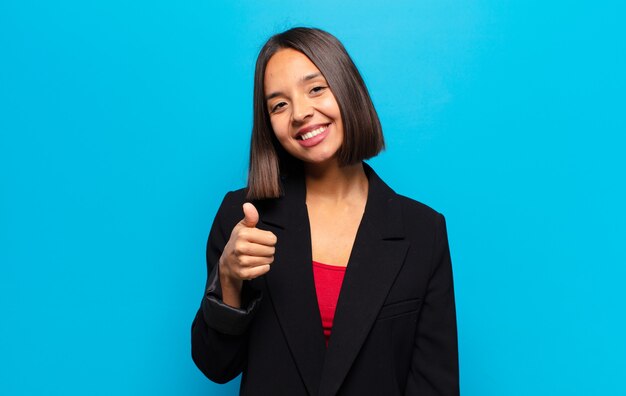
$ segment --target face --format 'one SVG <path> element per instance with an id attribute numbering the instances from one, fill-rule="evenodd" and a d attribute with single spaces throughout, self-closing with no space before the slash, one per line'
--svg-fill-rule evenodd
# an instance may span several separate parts
<path id="1" fill-rule="evenodd" d="M 292 49 L 282 49 L 273 55 L 267 64 L 264 79 L 264 92 L 272 128 L 278 140 L 288 153 L 308 164 L 320 164 L 336 160 L 336 155 L 343 141 L 343 127 L 338 104 L 325 79 L 319 70 L 304 54 Z"/>

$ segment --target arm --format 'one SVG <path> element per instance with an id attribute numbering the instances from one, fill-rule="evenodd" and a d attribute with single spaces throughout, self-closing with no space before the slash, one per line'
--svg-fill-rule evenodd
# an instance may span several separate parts
<path id="1" fill-rule="evenodd" d="M 236 377 L 242 370 L 246 359 L 247 349 L 247 330 L 261 298 L 246 286 L 244 281 L 241 297 L 241 308 L 234 308 L 224 303 L 220 281 L 219 266 L 219 261 L 232 229 L 235 225 L 235 211 L 241 208 L 241 204 L 235 201 L 233 192 L 226 195 L 217 213 L 210 232 L 206 252 L 208 280 L 206 290 L 200 307 L 192 324 L 192 358 L 199 369 L 211 380 L 218 383 L 225 383 Z"/>
<path id="2" fill-rule="evenodd" d="M 433 260 L 433 265 L 422 309 L 418 320 L 411 367 L 408 378 L 405 394 L 410 395 L 434 396 L 439 395 L 459 395 L 459 377 L 456 320 L 452 272 L 451 262 L 445 220 L 442 215 L 438 215 Z"/>

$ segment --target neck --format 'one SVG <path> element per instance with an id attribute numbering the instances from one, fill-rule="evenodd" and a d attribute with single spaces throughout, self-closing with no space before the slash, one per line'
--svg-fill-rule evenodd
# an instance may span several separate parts
<path id="1" fill-rule="evenodd" d="M 305 164 L 305 180 L 307 192 L 307 200 L 311 198 L 338 201 L 357 196 L 367 196 L 368 186 L 368 180 L 361 162 L 355 164 L 340 167 L 336 161 L 325 164 L 317 164 L 313 166 L 309 164 Z"/>

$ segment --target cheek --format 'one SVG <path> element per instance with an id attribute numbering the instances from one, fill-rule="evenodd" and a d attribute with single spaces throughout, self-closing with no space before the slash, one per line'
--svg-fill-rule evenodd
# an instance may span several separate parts
<path id="1" fill-rule="evenodd" d="M 273 130 L 276 135 L 278 135 L 278 133 L 280 130 L 280 122 L 279 122 L 277 117 L 271 117 L 270 119 L 270 123 Z"/>
<path id="2" fill-rule="evenodd" d="M 333 96 L 325 99 L 322 105 L 323 110 L 326 115 L 327 116 L 332 118 L 334 122 L 340 126 L 342 125 L 342 121 L 341 114 L 338 104 Z"/>
<path id="3" fill-rule="evenodd" d="M 324 112 L 328 117 L 332 118 L 335 123 L 340 126 L 342 125 L 342 121 L 341 114 L 339 107 L 336 101 L 335 101 L 333 97 L 332 99 L 328 99 L 328 100 L 324 105 Z"/>
<path id="4" fill-rule="evenodd" d="M 339 108 L 337 103 L 334 97 L 333 96 L 329 96 L 323 99 L 325 100 L 322 103 L 322 107 L 329 113 L 338 114 L 339 112 Z"/>
<path id="5" fill-rule="evenodd" d="M 289 130 L 288 126 L 283 119 L 283 117 L 273 117 L 270 119 L 270 123 L 275 136 L 280 142 L 284 142 L 287 138 L 289 134 Z"/>

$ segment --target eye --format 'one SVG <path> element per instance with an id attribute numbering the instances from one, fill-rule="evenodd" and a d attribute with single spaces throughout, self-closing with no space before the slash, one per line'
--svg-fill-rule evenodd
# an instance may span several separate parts
<path id="1" fill-rule="evenodd" d="M 311 89 L 310 93 L 315 94 L 317 94 L 322 92 L 328 87 L 324 86 L 316 86 Z"/>
<path id="2" fill-rule="evenodd" d="M 270 112 L 273 113 L 274 113 L 280 110 L 285 106 L 286 106 L 286 102 L 278 102 L 280 103 L 276 103 L 271 109 Z"/>

